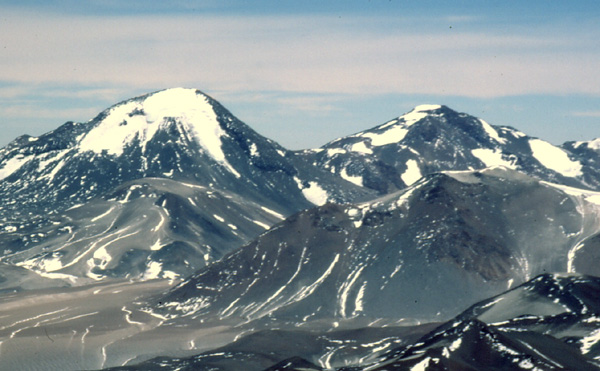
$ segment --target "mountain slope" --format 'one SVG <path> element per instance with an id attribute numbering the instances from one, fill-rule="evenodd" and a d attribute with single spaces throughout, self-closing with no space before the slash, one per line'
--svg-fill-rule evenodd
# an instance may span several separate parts
<path id="1" fill-rule="evenodd" d="M 292 154 L 274 142 L 259 135 L 232 115 L 216 101 L 197 90 L 187 89 L 169 89 L 125 101 L 106 110 L 87 123 L 68 123 L 38 138 L 28 137 L 19 138 L 0 151 L 1 199 L 2 210 L 9 209 L 27 210 L 31 207 L 47 206 L 51 210 L 64 208 L 106 192 L 127 181 L 148 177 L 160 177 L 194 179 L 197 183 L 241 194 L 253 199 L 267 200 L 291 212 L 310 205 L 297 185 L 314 179 L 305 179 L 295 167 Z M 315 169 L 317 175 L 326 176 Z"/>
<path id="2" fill-rule="evenodd" d="M 393 326 L 379 327 L 371 325 L 350 330 L 317 331 L 318 322 L 312 327 L 257 331 L 249 335 L 241 336 L 228 345 L 189 357 L 176 358 L 163 356 L 140 363 L 132 362 L 127 366 L 113 368 L 110 370 L 145 370 L 169 368 L 175 369 L 258 370 L 288 367 L 301 366 L 344 371 L 405 369 L 428 370 L 476 370 L 487 369 L 520 370 L 541 369 L 600 370 L 600 278 L 574 274 L 567 275 L 544 274 L 510 290 L 475 304 L 451 320 L 441 325 L 433 323 L 417 326 Z"/>
<path id="3" fill-rule="evenodd" d="M 344 321 L 364 317 L 368 319 L 387 318 L 406 321 L 447 319 L 468 305 L 543 272 L 568 270 L 589 273 L 586 266 L 576 265 L 577 259 L 587 260 L 576 247 L 580 241 L 599 234 L 600 211 L 595 192 L 573 194 L 571 189 L 542 182 L 511 170 L 498 168 L 479 172 L 464 172 L 430 175 L 408 189 L 368 203 L 344 206 L 329 204 L 299 213 L 279 224 L 250 244 L 195 274 L 160 300 L 161 313 L 168 316 L 199 318 L 239 318 L 243 320 L 276 319 L 295 323 L 318 319 Z"/>
<path id="4" fill-rule="evenodd" d="M 600 355 L 597 279 L 549 274 L 478 304 L 436 330 L 422 335 L 475 302 L 493 296 L 546 271 L 600 275 L 597 259 L 600 242 L 600 193 L 576 187 L 597 188 L 597 141 L 565 144 L 561 149 L 507 127 L 496 127 L 443 106 L 424 106 L 376 128 L 337 140 L 316 151 L 289 151 L 254 132 L 209 97 L 193 89 L 169 89 L 118 103 L 87 123 L 69 123 L 39 138 L 21 137 L 0 151 L 0 291 L 1 369 L 29 368 L 54 369 L 97 368 L 130 365 L 160 356 L 138 367 L 237 367 L 247 361 L 254 368 L 372 369 L 389 367 L 506 368 L 595 368 Z M 176 280 L 192 275 L 171 289 Z M 34 359 L 22 349 L 35 351 Z"/>
<path id="5" fill-rule="evenodd" d="M 232 249 L 248 242 L 285 217 L 274 211 L 231 193 L 211 189 L 195 184 L 157 178 L 145 178 L 125 184 L 103 197 L 69 209 L 62 214 L 50 218 L 51 224 L 49 228 L 21 229 L 9 235 L 0 236 L 0 245 L 3 251 L 1 261 L 26 268 L 45 277 L 64 280 L 70 284 L 83 284 L 108 278 L 148 279 L 160 277 L 173 279 L 191 274 L 200 267 L 220 258 Z M 13 284 L 17 288 L 16 282 L 7 282 L 3 285 Z"/>
<path id="6" fill-rule="evenodd" d="M 137 364 L 122 367 L 110 368 L 111 371 L 124 370 L 150 370 L 162 367 L 205 370 L 212 369 L 223 371 L 228 370 L 263 371 L 271 366 L 275 369 L 296 369 L 291 367 L 307 367 L 308 363 L 296 362 L 303 359 L 321 369 L 330 369 L 333 364 L 355 364 L 360 360 L 374 359 L 373 355 L 383 353 L 383 349 L 414 342 L 432 329 L 434 325 L 421 325 L 423 326 L 387 327 L 368 327 L 355 330 L 341 330 L 326 332 L 315 330 L 298 329 L 280 330 L 263 330 L 242 337 L 230 344 L 195 356 L 179 358 L 159 357 Z"/>
<path id="7" fill-rule="evenodd" d="M 302 161 L 298 156 L 255 132 L 211 98 L 197 90 L 177 88 L 156 92 L 122 102 L 106 110 L 87 123 L 68 123 L 38 138 L 20 137 L 0 151 L 0 260 L 22 266 L 46 276 L 72 283 L 88 282 L 77 278 L 140 278 L 184 276 L 251 240 L 282 217 L 328 200 L 342 202 L 370 197 L 372 193 Z M 120 192 L 131 182 L 130 187 L 151 187 L 147 191 L 153 200 L 116 199 L 112 194 Z M 164 227 L 152 227 L 140 216 L 165 220 Z M 166 268 L 165 256 L 170 256 L 170 269 Z M 162 185 L 150 178 L 165 179 Z M 221 212 L 227 212 L 228 220 L 222 219 Z"/>
<path id="8" fill-rule="evenodd" d="M 390 351 L 382 360 L 365 368 L 369 370 L 404 369 L 418 366 L 422 370 L 446 369 L 451 370 L 482 369 L 496 369 L 517 370 L 538 368 L 543 369 L 600 370 L 600 328 L 599 316 L 600 279 L 596 277 L 576 275 L 569 276 L 545 274 L 502 294 L 474 305 L 462 314 L 423 337 L 417 343 Z"/>
<path id="9" fill-rule="evenodd" d="M 561 148 L 539 139 L 530 137 L 519 131 L 507 126 L 493 126 L 482 120 L 464 113 L 459 113 L 445 106 L 431 105 L 418 106 L 408 113 L 374 128 L 335 140 L 316 150 L 306 151 L 302 154 L 321 166 L 356 184 L 385 193 L 411 185 L 423 175 L 441 171 L 479 169 L 492 166 L 505 166 L 551 182 L 590 189 L 600 189 L 600 175 L 595 164 L 588 162 L 585 155 L 573 151 L 567 146 Z"/>

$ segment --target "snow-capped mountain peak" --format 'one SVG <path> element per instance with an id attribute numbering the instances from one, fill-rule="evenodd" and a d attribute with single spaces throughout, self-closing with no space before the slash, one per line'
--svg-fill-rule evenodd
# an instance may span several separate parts
<path id="1" fill-rule="evenodd" d="M 96 126 L 81 137 L 78 146 L 80 150 L 101 153 L 105 151 L 109 154 L 121 155 L 127 146 L 138 140 L 144 152 L 147 143 L 152 139 L 160 129 L 166 129 L 172 125 L 177 125 L 181 134 L 186 139 L 196 141 L 209 156 L 238 176 L 240 176 L 227 161 L 223 152 L 221 138 L 227 135 L 220 126 L 216 114 L 208 97 L 195 89 L 175 88 L 161 91 L 119 104 L 109 109 L 104 118 L 98 122 Z"/>
<path id="2" fill-rule="evenodd" d="M 443 107 L 441 105 L 431 104 L 422 104 L 417 106 L 410 112 L 419 112 L 434 111 L 439 109 Z"/>
<path id="3" fill-rule="evenodd" d="M 364 131 L 351 136 L 357 138 L 364 138 L 369 140 L 368 146 L 364 141 L 359 142 L 349 150 L 355 152 L 359 152 L 371 154 L 372 150 L 368 147 L 377 147 L 395 143 L 402 141 L 408 132 L 408 128 L 443 107 L 439 105 L 428 105 L 419 105 L 409 112 L 399 117 L 370 130 Z"/>
<path id="4" fill-rule="evenodd" d="M 555 146 L 548 142 L 527 135 L 509 126 L 494 126 L 482 119 L 456 111 L 444 105 L 423 104 L 394 119 L 369 129 L 333 141 L 314 151 L 305 152 L 313 162 L 351 182 L 384 194 L 413 184 L 425 174 L 439 171 L 480 169 L 488 167 L 501 166 L 520 171 L 554 183 L 560 183 L 588 189 L 598 189 L 598 176 L 595 167 L 600 160 L 600 155 L 595 148 L 600 148 L 600 140 L 587 142 L 569 142 L 562 146 Z"/>

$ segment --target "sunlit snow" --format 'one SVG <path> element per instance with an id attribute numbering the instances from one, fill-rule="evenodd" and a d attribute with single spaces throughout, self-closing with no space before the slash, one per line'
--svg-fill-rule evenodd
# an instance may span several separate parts
<path id="1" fill-rule="evenodd" d="M 389 144 L 396 143 L 400 142 L 405 137 L 408 132 L 407 128 L 399 125 L 393 127 L 382 133 L 366 133 L 361 136 L 363 137 L 371 139 L 371 146 L 381 146 Z"/>
<path id="2" fill-rule="evenodd" d="M 485 148 L 471 149 L 471 153 L 481 161 L 483 162 L 486 167 L 503 166 L 508 168 L 515 169 L 514 162 L 508 161 L 503 158 L 501 152 L 497 150 Z"/>
<path id="3" fill-rule="evenodd" d="M 275 216 L 280 219 L 285 219 L 285 217 L 281 214 L 275 211 L 263 206 L 261 206 L 261 209 L 274 216 Z"/>
<path id="4" fill-rule="evenodd" d="M 347 168 L 343 168 L 341 172 L 340 171 L 340 176 L 344 179 L 352 183 L 362 187 L 363 185 L 363 180 L 362 176 L 352 176 L 347 173 Z"/>
<path id="5" fill-rule="evenodd" d="M 312 181 L 308 182 L 308 187 L 305 187 L 300 179 L 296 177 L 293 177 L 305 198 L 310 202 L 318 206 L 320 206 L 326 203 L 329 196 L 326 190 L 325 190 L 316 182 Z"/>
<path id="6" fill-rule="evenodd" d="M 401 178 L 405 184 L 409 186 L 413 184 L 422 177 L 422 175 L 420 171 L 420 169 L 416 160 L 411 159 L 407 161 L 406 166 L 407 166 L 407 170 L 401 175 Z"/>
<path id="7" fill-rule="evenodd" d="M 4 179 L 12 174 L 18 170 L 34 156 L 27 156 L 25 157 L 21 155 L 17 155 L 4 163 L 0 169 L 0 180 Z"/>
<path id="8" fill-rule="evenodd" d="M 252 220 L 252 222 L 260 226 L 265 229 L 269 229 L 270 227 L 270 226 L 262 222 L 256 220 Z"/>
<path id="9" fill-rule="evenodd" d="M 58 270 L 64 267 L 63 266 L 59 254 L 54 254 L 50 257 L 41 258 L 39 257 L 30 259 L 23 262 L 16 263 L 17 266 L 21 266 L 28 269 L 36 271 L 50 272 Z"/>
<path id="10" fill-rule="evenodd" d="M 337 154 L 345 154 L 346 152 L 346 150 L 345 149 L 337 148 L 330 148 L 332 149 L 327 149 L 327 156 L 332 157 Z"/>
<path id="11" fill-rule="evenodd" d="M 367 154 L 371 154 L 374 152 L 369 148 L 368 148 L 364 142 L 357 142 L 351 146 L 350 151 L 355 152 Z"/>
<path id="12" fill-rule="evenodd" d="M 599 149 L 600 151 L 600 138 L 596 138 L 596 139 L 589 141 L 579 141 L 574 143 L 574 148 L 577 148 L 583 145 L 584 145 L 590 149 L 598 151 Z"/>
<path id="13" fill-rule="evenodd" d="M 162 270 L 162 263 L 154 261 L 152 261 L 148 264 L 146 272 L 145 270 L 142 280 L 146 280 L 155 279 L 159 277 Z"/>
<path id="14" fill-rule="evenodd" d="M 549 169 L 556 171 L 556 172 L 568 177 L 574 177 L 582 175 L 582 166 L 580 162 L 571 160 L 565 151 L 545 141 L 538 139 L 533 139 L 529 141 L 533 156 L 544 166 Z"/>
<path id="15" fill-rule="evenodd" d="M 431 359 L 430 357 L 427 357 L 423 359 L 423 360 L 411 367 L 410 371 L 425 371 L 429 366 Z"/>
<path id="16" fill-rule="evenodd" d="M 408 128 L 428 115 L 430 111 L 442 108 L 438 105 L 421 105 L 416 107 L 410 112 L 400 117 L 396 120 L 391 121 L 378 128 L 381 129 L 388 129 L 384 131 L 376 133 L 371 131 L 357 134 L 358 137 L 369 138 L 371 146 L 382 146 L 399 142 L 403 140 L 408 132 Z M 352 151 L 361 152 L 357 146 L 358 143 L 353 146 Z M 368 152 L 362 151 L 366 153 L 371 153 L 370 148 Z"/>
<path id="17" fill-rule="evenodd" d="M 222 148 L 222 137 L 227 135 L 220 126 L 215 113 L 207 97 L 192 89 L 177 88 L 161 91 L 150 95 L 142 102 L 132 101 L 113 107 L 105 118 L 82 138 L 78 146 L 80 150 L 101 153 L 105 150 L 107 154 L 121 155 L 126 147 L 134 141 L 138 139 L 143 151 L 159 129 L 167 127 L 174 118 L 183 131 L 201 145 L 208 155 L 227 168 L 230 172 L 239 177 L 239 173 L 228 163 Z"/>
<path id="18" fill-rule="evenodd" d="M 329 198 L 328 194 L 318 183 L 314 182 L 309 182 L 309 187 L 301 190 L 306 199 L 312 203 L 319 206 L 325 204 Z"/>
<path id="19" fill-rule="evenodd" d="M 505 144 L 506 144 L 506 140 L 500 137 L 497 131 L 489 124 L 485 121 L 481 119 L 479 119 L 479 120 L 487 134 L 493 139 L 500 143 Z"/>

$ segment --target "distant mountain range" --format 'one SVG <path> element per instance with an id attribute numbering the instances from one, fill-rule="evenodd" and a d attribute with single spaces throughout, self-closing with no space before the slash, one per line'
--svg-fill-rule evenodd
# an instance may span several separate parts
<path id="1" fill-rule="evenodd" d="M 318 149 L 290 151 L 255 132 L 210 97 L 197 90 L 176 87 L 120 102 L 86 123 L 68 123 L 40 137 L 21 136 L 0 151 L 0 309 L 7 314 L 0 319 L 1 369 L 94 369 L 122 366 L 126 369 L 204 369 L 227 370 L 297 369 L 373 370 L 378 369 L 600 369 L 600 297 L 596 275 L 600 277 L 600 140 L 553 145 L 509 127 L 491 125 L 483 120 L 439 105 L 424 105 L 379 126 L 331 142 Z M 33 349 L 44 357 L 31 361 L 21 349 Z"/>
<path id="2" fill-rule="evenodd" d="M 423 105 L 415 108 L 410 112 L 386 123 L 362 132 L 335 140 L 316 150 L 306 151 L 305 155 L 321 166 L 356 184 L 385 193 L 411 185 L 424 175 L 447 170 L 472 170 L 495 166 L 503 166 L 548 181 L 587 189 L 598 190 L 600 186 L 600 175 L 597 162 L 600 155 L 598 142 L 570 142 L 558 147 L 540 139 L 531 137 L 511 127 L 491 125 L 481 119 L 438 105 Z"/>

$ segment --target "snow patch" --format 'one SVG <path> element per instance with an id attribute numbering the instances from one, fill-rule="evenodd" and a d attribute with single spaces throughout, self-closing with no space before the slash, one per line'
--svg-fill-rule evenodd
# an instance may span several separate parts
<path id="1" fill-rule="evenodd" d="M 176 280 L 179 278 L 179 274 L 175 273 L 177 272 L 169 271 L 164 271 L 163 273 L 163 277 L 170 280 Z"/>
<path id="2" fill-rule="evenodd" d="M 324 189 L 320 187 L 318 183 L 310 181 L 308 188 L 302 189 L 302 192 L 305 198 L 312 203 L 318 206 L 320 206 L 326 203 L 328 199 L 329 195 Z"/>
<path id="3" fill-rule="evenodd" d="M 15 264 L 36 272 L 42 271 L 43 272 L 51 272 L 56 271 L 64 267 L 60 259 L 60 254 L 54 253 L 49 257 L 39 257 L 30 259 L 23 262 L 19 262 Z"/>
<path id="4" fill-rule="evenodd" d="M 349 274 L 347 280 L 343 282 L 338 292 L 339 296 L 339 312 L 343 318 L 346 318 L 346 312 L 348 297 L 352 288 L 357 280 L 360 276 L 365 267 L 364 265 L 356 269 Z"/>
<path id="5" fill-rule="evenodd" d="M 413 371 L 426 371 L 429 366 L 431 359 L 430 357 L 427 357 L 421 361 L 413 366 L 410 370 Z"/>
<path id="6" fill-rule="evenodd" d="M 350 151 L 359 153 L 368 154 L 373 154 L 373 151 L 369 148 L 368 148 L 364 142 L 357 142 L 350 147 Z"/>
<path id="7" fill-rule="evenodd" d="M 501 152 L 495 149 L 481 148 L 471 150 L 471 153 L 481 161 L 486 167 L 503 166 L 512 169 L 516 168 L 514 161 L 508 161 L 504 159 Z"/>
<path id="8" fill-rule="evenodd" d="M 49 174 L 43 176 L 41 179 L 48 179 L 51 181 L 53 181 L 58 172 L 63 168 L 67 161 L 62 160 L 63 158 L 69 151 L 65 150 L 56 154 L 51 154 L 47 159 L 40 161 L 38 167 L 38 171 L 43 172 L 48 168 L 50 164 L 54 164 L 53 168 Z"/>
<path id="9" fill-rule="evenodd" d="M 163 245 L 162 244 L 162 243 L 159 238 L 154 244 L 150 246 L 150 250 L 153 251 L 157 251 L 161 249 Z"/>
<path id="10" fill-rule="evenodd" d="M 545 167 L 567 177 L 574 177 L 582 175 L 582 166 L 580 162 L 571 160 L 565 151 L 545 141 L 538 139 L 533 139 L 529 141 L 533 156 Z"/>
<path id="11" fill-rule="evenodd" d="M 148 280 L 155 279 L 159 277 L 162 270 L 162 263 L 154 261 L 151 261 L 147 266 L 147 268 L 143 275 L 142 280 Z"/>
<path id="12" fill-rule="evenodd" d="M 345 154 L 347 151 L 345 149 L 339 148 L 329 148 L 331 149 L 327 149 L 327 155 L 328 157 L 332 157 L 337 154 Z"/>
<path id="13" fill-rule="evenodd" d="M 424 112 L 437 110 L 441 108 L 441 105 L 427 104 L 423 104 L 415 107 L 412 112 Z"/>
<path id="14" fill-rule="evenodd" d="M 364 296 L 366 288 L 367 282 L 368 281 L 365 281 L 360 288 L 355 300 L 355 308 L 353 312 L 353 316 L 355 316 L 360 312 L 364 311 Z"/>
<path id="15" fill-rule="evenodd" d="M 489 124 L 485 121 L 481 119 L 478 120 L 481 124 L 483 128 L 490 138 L 491 138 L 502 144 L 506 144 L 506 140 L 500 137 L 497 131 Z"/>
<path id="16" fill-rule="evenodd" d="M 379 132 L 370 131 L 357 134 L 356 136 L 370 139 L 370 146 L 382 146 L 397 143 L 403 140 L 408 132 L 408 128 L 417 122 L 429 115 L 431 111 L 441 108 L 441 105 L 421 105 L 416 107 L 408 113 L 394 120 L 392 120 L 380 126 L 376 129 L 380 130 L 387 129 Z M 351 151 L 360 152 L 371 154 L 372 151 L 360 142 L 353 145 Z"/>
<path id="17" fill-rule="evenodd" d="M 422 175 L 420 171 L 420 169 L 416 160 L 411 159 L 407 161 L 406 166 L 407 166 L 407 170 L 401 175 L 401 178 L 406 185 L 409 186 L 413 184 L 422 177 Z"/>
<path id="18" fill-rule="evenodd" d="M 580 146 L 584 146 L 592 150 L 596 151 L 600 150 L 600 138 L 596 138 L 596 139 L 589 141 L 579 141 L 574 143 L 573 146 L 575 148 L 579 148 Z"/>
<path id="19" fill-rule="evenodd" d="M 405 125 L 397 125 L 381 133 L 373 133 L 371 132 L 362 134 L 361 136 L 367 138 L 371 138 L 371 146 L 381 146 L 400 142 L 407 135 L 408 131 Z"/>
<path id="20" fill-rule="evenodd" d="M 459 338 L 458 339 L 451 343 L 451 344 L 448 348 L 450 352 L 454 352 L 455 351 L 460 347 L 462 340 L 463 339 Z"/>
<path id="21" fill-rule="evenodd" d="M 519 362 L 518 366 L 523 369 L 532 369 L 534 368 L 534 364 L 528 359 L 524 359 Z"/>
<path id="22" fill-rule="evenodd" d="M 294 176 L 294 179 L 305 198 L 310 202 L 318 206 L 320 206 L 326 203 L 329 196 L 326 190 L 325 190 L 316 182 L 312 181 L 308 182 L 308 187 L 304 187 L 304 186 L 300 179 Z"/>
<path id="23" fill-rule="evenodd" d="M 343 168 L 341 172 L 340 171 L 340 176 L 344 179 L 354 184 L 362 187 L 363 185 L 363 180 L 362 176 L 352 176 L 347 173 L 347 168 Z"/>
<path id="24" fill-rule="evenodd" d="M 596 329 L 587 336 L 581 339 L 581 344 L 582 344 L 580 349 L 582 353 L 582 354 L 586 354 L 590 352 L 591 348 L 600 341 L 600 329 Z"/>
<path id="25" fill-rule="evenodd" d="M 314 282 L 310 285 L 303 288 L 294 296 L 293 301 L 294 302 L 300 301 L 314 293 L 316 289 L 320 286 L 331 273 L 339 260 L 341 254 L 337 253 L 332 262 L 325 272 Z"/>
<path id="26" fill-rule="evenodd" d="M 0 181 L 6 178 L 18 170 L 34 156 L 26 156 L 18 155 L 5 162 L 0 171 Z"/>
<path id="27" fill-rule="evenodd" d="M 99 266 L 102 270 L 106 269 L 108 263 L 112 260 L 112 256 L 108 253 L 105 247 L 106 246 L 103 246 L 95 251 L 93 255 L 93 258 L 99 260 L 100 264 L 96 265 Z"/>

